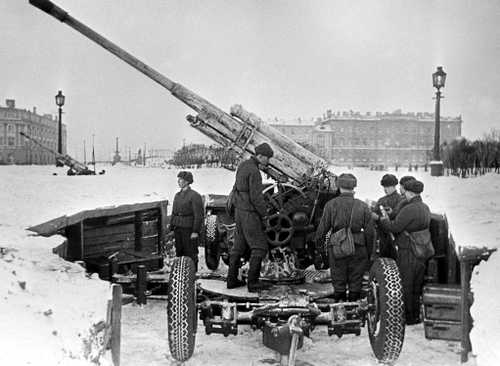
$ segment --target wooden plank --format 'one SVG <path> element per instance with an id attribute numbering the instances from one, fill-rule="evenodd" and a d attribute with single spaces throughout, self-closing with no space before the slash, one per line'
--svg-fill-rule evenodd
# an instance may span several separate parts
<path id="1" fill-rule="evenodd" d="M 142 249 L 142 219 L 141 212 L 135 212 L 135 250 L 137 251 L 141 251 Z"/>
<path id="2" fill-rule="evenodd" d="M 163 258 L 155 253 L 150 253 L 142 257 L 131 257 L 127 259 L 123 259 L 118 261 L 118 264 L 121 265 L 130 264 L 135 265 L 135 271 L 133 272 L 137 272 L 137 266 L 142 263 L 146 263 L 150 262 L 156 265 L 158 263 L 154 263 L 152 262 L 157 262 Z"/>
<path id="3" fill-rule="evenodd" d="M 133 230 L 132 232 L 115 234 L 111 235 L 105 235 L 98 237 L 91 237 L 89 238 L 84 236 L 86 245 L 88 247 L 99 245 L 99 246 L 104 245 L 111 244 L 116 242 L 127 241 L 131 241 L 135 240 L 135 235 Z"/>
<path id="4" fill-rule="evenodd" d="M 106 321 L 106 325 L 103 345 L 104 343 L 104 349 L 107 350 L 111 349 L 111 343 L 112 331 L 111 327 L 112 321 L 112 316 L 113 300 L 111 299 L 107 301 Z"/>
<path id="5" fill-rule="evenodd" d="M 141 203 L 129 204 L 99 208 L 92 210 L 85 210 L 69 216 L 61 216 L 55 219 L 50 220 L 44 223 L 30 227 L 27 230 L 33 231 L 43 236 L 50 236 L 67 227 L 78 223 L 83 220 L 103 217 L 112 216 L 107 224 L 120 223 L 129 219 L 125 216 L 120 216 L 121 214 L 125 214 L 137 211 L 152 210 L 152 216 L 156 211 L 160 216 L 160 209 L 161 205 L 169 202 L 165 200 L 163 201 L 158 201 Z M 133 220 L 133 213 L 130 219 Z"/>
<path id="6" fill-rule="evenodd" d="M 141 217 L 142 217 L 142 221 L 147 221 L 151 220 L 156 219 L 160 216 L 160 212 L 159 208 L 155 208 L 155 209 L 144 210 L 140 211 Z"/>
<path id="7" fill-rule="evenodd" d="M 139 203 L 131 204 L 127 204 L 118 206 L 114 206 L 83 211 L 76 214 L 68 217 L 68 224 L 70 224 L 86 219 L 108 216 L 116 216 L 142 210 L 154 209 L 159 207 L 161 201 L 157 201 L 153 202 Z"/>
<path id="8" fill-rule="evenodd" d="M 94 238 L 89 242 L 87 238 L 86 248 L 91 248 L 100 247 L 104 248 L 108 246 L 113 246 L 117 243 L 122 242 L 130 242 L 135 243 L 135 234 L 130 235 L 120 234 L 121 235 L 109 236 L 110 240 L 101 240 L 104 238 Z M 152 249 L 157 250 L 157 243 L 159 239 L 159 235 L 153 235 L 145 237 L 140 237 L 144 248 L 141 250 L 135 250 L 139 252 L 145 249 L 150 250 Z"/>
<path id="9" fill-rule="evenodd" d="M 130 212 L 132 213 L 128 213 L 120 215 L 115 215 L 107 217 L 106 218 L 105 225 L 107 226 L 123 224 L 127 224 L 132 223 L 134 222 L 135 214 L 134 212 Z"/>
<path id="10" fill-rule="evenodd" d="M 86 244 L 86 249 L 89 250 L 97 250 L 101 249 L 103 250 L 107 248 L 108 247 L 114 247 L 122 245 L 128 249 L 133 248 L 135 241 L 133 237 L 131 238 L 123 238 L 123 239 L 110 242 L 93 242 L 87 245 Z"/>
<path id="11" fill-rule="evenodd" d="M 159 236 L 158 247 L 158 251 L 159 253 L 164 245 L 165 245 L 166 241 L 167 228 L 169 223 L 167 212 L 168 208 L 168 201 L 164 201 L 160 203 L 160 218 L 158 222 L 158 230 Z"/>
<path id="12" fill-rule="evenodd" d="M 147 276 L 147 281 L 150 283 L 166 283 L 168 282 L 169 274 L 167 273 L 153 273 L 149 272 Z M 136 274 L 126 275 L 119 274 L 115 274 L 114 276 L 113 274 L 113 281 L 119 283 L 135 283 L 137 280 L 137 276 Z"/>
<path id="13" fill-rule="evenodd" d="M 88 258 L 98 256 L 106 256 L 113 253 L 113 252 L 117 252 L 125 250 L 132 250 L 133 252 L 135 246 L 133 241 L 124 241 L 118 242 L 108 245 L 104 246 L 91 246 L 86 248 L 85 258 Z"/>
<path id="14" fill-rule="evenodd" d="M 58 230 L 67 226 L 67 216 L 63 216 L 50 220 L 44 223 L 27 228 L 27 230 L 34 232 L 42 236 L 50 236 L 56 234 Z"/>
<path id="15" fill-rule="evenodd" d="M 92 228 L 84 228 L 84 234 L 85 238 L 92 238 L 107 235 L 119 234 L 124 233 L 134 233 L 134 223 L 129 224 L 122 224 L 109 226 L 105 226 Z"/>
<path id="16" fill-rule="evenodd" d="M 472 267 L 469 261 L 463 259 L 460 261 L 461 283 L 461 322 L 462 326 L 461 345 L 461 362 L 464 363 L 468 361 L 468 355 L 472 350 L 470 338 L 471 323 L 470 308 L 469 296 L 470 290 L 470 281 L 471 277 Z"/>
<path id="17" fill-rule="evenodd" d="M 446 262 L 448 267 L 447 279 L 447 283 L 457 283 L 457 279 L 459 278 L 457 266 L 457 256 L 456 251 L 455 242 L 452 235 L 450 233 L 449 238 L 449 245 Z"/>
<path id="18" fill-rule="evenodd" d="M 85 256 L 85 246 L 84 233 L 84 229 L 83 220 L 79 222 L 80 246 L 80 252 L 81 254 L 80 259 L 83 259 Z"/>
<path id="19" fill-rule="evenodd" d="M 114 366 L 120 366 L 120 360 L 121 338 L 121 328 L 122 294 L 122 289 L 120 285 L 114 284 L 112 286 L 112 305 L 111 328 L 111 349 L 112 361 Z"/>
<path id="20" fill-rule="evenodd" d="M 147 302 L 146 298 L 147 278 L 146 266 L 144 265 L 140 265 L 137 267 L 136 286 L 136 290 L 137 304 L 140 305 L 145 305 Z"/>

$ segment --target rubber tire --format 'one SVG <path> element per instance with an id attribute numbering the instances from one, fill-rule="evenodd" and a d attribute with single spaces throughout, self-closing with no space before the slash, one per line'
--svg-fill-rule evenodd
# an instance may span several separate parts
<path id="1" fill-rule="evenodd" d="M 196 295 L 195 282 L 195 266 L 193 260 L 188 257 L 180 257 L 174 259 L 168 283 L 167 318 L 168 316 L 168 337 L 170 352 L 173 358 L 179 361 L 186 361 L 192 356 L 195 345 L 197 322 Z"/>
<path id="2" fill-rule="evenodd" d="M 378 290 L 378 316 L 379 324 L 378 333 L 376 334 L 372 323 L 368 321 L 368 329 L 369 337 L 372 349 L 377 359 L 383 363 L 391 363 L 397 360 L 401 351 L 403 345 L 405 329 L 405 321 L 402 283 L 398 267 L 395 261 L 389 258 L 377 258 L 370 269 L 370 284 L 376 283 Z"/>
<path id="3" fill-rule="evenodd" d="M 207 267 L 211 270 L 217 270 L 220 260 L 220 252 L 217 225 L 217 215 L 208 215 L 205 220 L 205 260 Z"/>

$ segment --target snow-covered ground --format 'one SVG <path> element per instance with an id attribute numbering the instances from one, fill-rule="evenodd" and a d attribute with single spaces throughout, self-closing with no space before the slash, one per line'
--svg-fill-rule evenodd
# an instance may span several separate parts
<path id="1" fill-rule="evenodd" d="M 109 284 L 94 277 L 89 278 L 78 265 L 67 262 L 52 254 L 52 248 L 64 241 L 63 237 L 42 238 L 32 235 L 26 228 L 63 215 L 68 215 L 87 209 L 121 204 L 172 199 L 177 187 L 175 170 L 157 168 L 105 167 L 107 174 L 100 176 L 67 177 L 64 170 L 46 166 L 0 166 L 0 173 L 0 273 L 0 365 L 91 365 L 87 359 L 100 350 L 92 344 L 92 326 L 104 319 L 106 303 L 110 295 Z M 497 248 L 500 242 L 500 175 L 491 174 L 477 178 L 461 180 L 455 177 L 433 178 L 421 170 L 412 173 L 425 183 L 423 198 L 433 211 L 446 213 L 457 245 Z M 500 284 L 500 254 L 494 253 L 489 260 L 476 268 L 471 282 L 475 300 L 472 309 L 474 324 L 471 334 L 474 357 L 468 364 L 495 365 L 500 358 Z M 122 335 L 122 365 L 168 365 L 172 363 L 166 338 L 165 302 L 151 301 L 143 308 L 131 305 L 124 307 Z M 261 334 L 243 327 L 238 337 L 206 336 L 200 326 L 194 356 L 185 365 L 254 365 L 270 363 L 275 354 L 261 345 Z M 298 365 L 323 365 L 327 364 L 376 365 L 365 331 L 360 337 L 346 336 L 337 340 L 318 328 L 298 353 Z M 398 365 L 455 365 L 460 362 L 458 343 L 425 340 L 422 325 L 407 327 L 405 342 Z M 201 193 L 227 194 L 233 183 L 234 173 L 220 169 L 200 169 L 193 171 L 195 179 L 193 187 Z M 358 179 L 357 198 L 376 199 L 383 194 L 379 181 L 384 172 L 352 169 Z M 347 170 L 342 168 L 331 168 L 337 174 Z M 398 176 L 408 174 L 400 169 Z"/>

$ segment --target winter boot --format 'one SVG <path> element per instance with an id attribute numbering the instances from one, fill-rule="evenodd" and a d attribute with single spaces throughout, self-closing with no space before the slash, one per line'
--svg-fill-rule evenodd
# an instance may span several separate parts
<path id="1" fill-rule="evenodd" d="M 345 291 L 334 291 L 333 298 L 335 301 L 336 302 L 341 302 L 341 301 L 345 302 L 347 300 L 346 293 Z"/>
<path id="2" fill-rule="evenodd" d="M 227 277 L 227 289 L 231 289 L 244 286 L 245 285 L 245 281 L 241 280 L 238 279 L 238 276 L 240 264 L 240 257 L 235 255 L 231 255 L 229 261 L 229 265 Z"/>
<path id="3" fill-rule="evenodd" d="M 263 258 L 260 256 L 251 256 L 249 262 L 248 279 L 247 277 L 248 283 L 248 292 L 258 292 L 262 290 L 266 290 L 270 288 L 271 284 L 263 282 L 259 280 L 261 267 L 261 263 Z"/>
<path id="4" fill-rule="evenodd" d="M 348 301 L 350 302 L 354 302 L 360 299 L 361 295 L 360 297 L 361 293 L 359 292 L 349 291 L 348 297 Z"/>

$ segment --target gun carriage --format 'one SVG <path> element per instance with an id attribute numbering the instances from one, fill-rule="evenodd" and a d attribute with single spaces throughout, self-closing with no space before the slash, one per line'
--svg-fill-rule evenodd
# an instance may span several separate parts
<path id="1" fill-rule="evenodd" d="M 318 259 L 313 240 L 325 203 L 337 195 L 336 176 L 327 170 L 327 162 L 282 134 L 239 105 L 235 105 L 227 113 L 180 84 L 171 80 L 75 19 L 58 6 L 47 0 L 29 0 L 32 4 L 84 35 L 170 91 L 172 95 L 193 109 L 197 115 L 188 115 L 187 120 L 191 126 L 221 145 L 236 152 L 242 160 L 255 154 L 255 147 L 265 141 L 273 147 L 274 155 L 268 167 L 261 168 L 272 180 L 263 190 L 268 209 L 268 217 L 265 226 L 269 247 L 269 257 L 263 267 L 261 277 L 276 284 L 271 290 L 254 295 L 241 289 L 226 290 L 225 282 L 208 279 L 196 280 L 193 261 L 185 256 L 175 260 L 170 274 L 167 313 L 170 352 L 176 360 L 185 361 L 191 357 L 194 349 L 198 316 L 204 322 L 206 334 L 219 333 L 225 336 L 236 334 L 239 325 L 248 324 L 263 331 L 263 344 L 290 358 L 288 364 L 293 366 L 297 349 L 301 347 L 303 336 L 307 336 L 315 327 L 326 326 L 329 335 L 360 334 L 361 328 L 367 325 L 370 342 L 376 358 L 383 362 L 393 362 L 398 358 L 403 343 L 405 324 L 400 275 L 394 259 L 380 258 L 375 260 L 364 283 L 364 295 L 361 301 L 336 303 L 330 297 L 333 292 L 331 284 L 318 283 L 312 280 L 311 263 L 318 269 L 325 269 L 327 265 Z M 214 270 L 219 267 L 220 259 L 227 264 L 235 227 L 233 220 L 226 211 L 227 196 L 207 195 L 205 201 L 206 216 L 203 236 L 207 268 Z M 447 232 L 443 234 L 443 220 L 439 220 L 437 231 L 443 238 L 436 239 L 447 245 Z"/>

